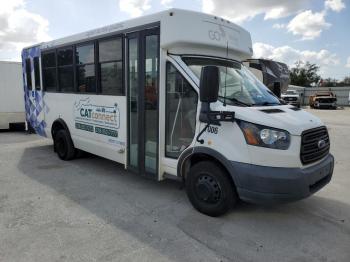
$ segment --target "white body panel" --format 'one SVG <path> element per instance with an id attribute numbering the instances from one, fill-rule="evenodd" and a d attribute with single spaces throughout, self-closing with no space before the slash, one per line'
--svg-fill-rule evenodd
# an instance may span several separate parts
<path id="1" fill-rule="evenodd" d="M 160 33 L 160 47 L 166 50 L 170 53 L 185 54 L 203 54 L 222 57 L 227 57 L 227 46 L 228 48 L 228 58 L 239 60 L 243 60 L 251 57 L 253 52 L 250 34 L 245 29 L 226 20 L 211 15 L 195 12 L 176 9 L 171 9 L 159 13 L 138 18 L 104 27 L 68 37 L 41 44 L 42 49 L 73 43 L 79 41 L 92 39 L 104 35 L 109 35 L 118 32 L 128 32 L 132 29 L 149 24 L 156 23 L 160 23 L 161 32 Z"/>
<path id="2" fill-rule="evenodd" d="M 51 137 L 51 128 L 54 121 L 59 118 L 63 119 L 69 127 L 70 131 L 75 147 L 104 157 L 121 163 L 125 163 L 126 131 L 126 97 L 107 96 L 99 95 L 82 95 L 60 94 L 47 93 L 45 96 L 45 102 L 49 108 L 49 112 L 45 116 L 45 120 L 47 124 L 45 131 L 48 136 Z M 116 131 L 118 137 L 107 136 L 87 131 L 82 130 L 83 126 L 76 129 L 77 125 L 96 126 Z M 105 113 L 99 113 L 101 107 L 105 109 Z M 110 109 L 112 111 L 116 110 L 116 114 L 106 112 Z M 60 104 L 65 106 L 49 106 Z M 109 120 L 101 120 L 103 117 Z"/>
<path id="3" fill-rule="evenodd" d="M 23 93 L 22 70 L 21 63 L 17 62 L 0 62 L 0 121 L 0 129 L 5 129 L 9 128 L 9 123 L 15 123 L 24 122 L 25 120 Z"/>
<path id="4" fill-rule="evenodd" d="M 291 135 L 291 143 L 288 150 L 276 150 L 262 147 L 248 146 L 242 132 L 236 123 L 234 125 L 225 123 L 219 128 L 219 135 L 215 135 L 207 132 L 202 136 L 207 140 L 213 142 L 209 145 L 204 145 L 219 152 L 225 156 L 229 160 L 244 163 L 264 166 L 277 167 L 303 167 L 300 158 L 301 133 L 306 130 L 318 127 L 323 125 L 321 120 L 309 113 L 303 110 L 297 111 L 291 110 L 289 105 L 273 107 L 284 111 L 284 113 L 272 114 L 265 113 L 260 111 L 269 107 L 245 107 L 229 106 L 223 107 L 221 103 L 217 102 L 211 106 L 212 110 L 223 111 L 234 111 L 237 119 L 279 129 L 287 130 Z M 196 146 L 201 146 L 198 142 Z"/>

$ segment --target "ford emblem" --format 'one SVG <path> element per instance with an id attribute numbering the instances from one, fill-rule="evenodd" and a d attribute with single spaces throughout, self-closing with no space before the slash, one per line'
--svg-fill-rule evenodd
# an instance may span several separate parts
<path id="1" fill-rule="evenodd" d="M 325 147 L 326 145 L 326 144 L 325 140 L 319 140 L 318 143 L 318 148 L 321 149 Z"/>

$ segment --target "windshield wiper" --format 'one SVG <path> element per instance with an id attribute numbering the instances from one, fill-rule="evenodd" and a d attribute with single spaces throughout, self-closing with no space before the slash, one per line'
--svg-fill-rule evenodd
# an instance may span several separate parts
<path id="1" fill-rule="evenodd" d="M 218 96 L 219 98 L 226 99 L 230 101 L 239 105 L 247 107 L 251 107 L 253 105 L 251 104 L 245 103 L 235 98 L 231 98 L 222 96 Z"/>

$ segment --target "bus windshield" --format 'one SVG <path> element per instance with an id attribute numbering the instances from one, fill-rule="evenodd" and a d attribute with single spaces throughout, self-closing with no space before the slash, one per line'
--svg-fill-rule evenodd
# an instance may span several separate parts
<path id="1" fill-rule="evenodd" d="M 220 73 L 219 100 L 228 104 L 237 106 L 260 106 L 279 105 L 281 104 L 278 98 L 262 83 L 245 67 L 241 64 L 234 61 L 200 57 L 182 57 L 183 60 L 196 76 L 200 79 L 201 70 L 205 66 L 218 66 Z"/>

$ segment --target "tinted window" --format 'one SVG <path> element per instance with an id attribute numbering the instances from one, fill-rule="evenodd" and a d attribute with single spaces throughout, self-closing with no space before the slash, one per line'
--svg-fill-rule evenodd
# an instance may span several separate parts
<path id="1" fill-rule="evenodd" d="M 39 57 L 34 57 L 34 68 L 35 84 L 35 88 L 36 90 L 40 90 L 40 70 L 39 61 Z"/>
<path id="2" fill-rule="evenodd" d="M 145 64 L 144 73 L 145 77 L 144 94 L 144 105 L 143 105 L 145 113 L 144 114 L 145 123 L 144 128 L 144 134 L 145 140 L 144 144 L 145 150 L 145 157 L 148 161 L 145 161 L 145 170 L 154 174 L 157 172 L 158 140 L 158 129 L 156 128 L 158 125 L 158 64 L 159 54 L 158 45 L 159 35 L 149 35 L 145 37 Z"/>
<path id="3" fill-rule="evenodd" d="M 67 66 L 69 67 L 65 67 L 59 68 L 59 81 L 60 91 L 63 92 L 74 92 L 74 82 L 73 71 L 73 67 L 71 66 Z"/>
<path id="4" fill-rule="evenodd" d="M 82 65 L 84 66 L 80 66 L 77 68 L 78 80 L 78 91 L 81 92 L 96 92 L 96 85 L 95 70 L 95 66 L 93 65 Z"/>
<path id="5" fill-rule="evenodd" d="M 74 92 L 74 79 L 73 58 L 73 49 L 70 45 L 70 47 L 65 47 L 58 50 L 57 51 L 58 74 L 58 79 L 59 91 L 62 92 Z"/>
<path id="6" fill-rule="evenodd" d="M 94 44 L 87 44 L 89 45 L 80 46 L 76 48 L 76 63 L 79 64 L 83 64 L 94 63 L 94 58 L 95 54 L 94 53 Z"/>
<path id="7" fill-rule="evenodd" d="M 101 79 L 101 85 L 102 93 L 108 95 L 119 95 L 123 94 L 123 88 L 122 77 L 123 73 L 122 68 L 122 62 L 107 62 L 109 63 L 104 63 L 100 65 Z"/>
<path id="8" fill-rule="evenodd" d="M 44 69 L 43 71 L 43 75 L 45 90 L 48 91 L 56 91 L 56 68 L 52 68 L 48 69 Z"/>
<path id="9" fill-rule="evenodd" d="M 129 142 L 128 140 L 129 156 L 130 166 L 134 168 L 138 168 L 138 162 L 139 156 L 138 151 L 139 123 L 138 121 L 139 117 L 139 78 L 138 69 L 139 59 L 138 54 L 140 49 L 139 44 L 138 38 L 132 38 L 128 40 L 128 79 L 129 87 L 128 85 L 129 95 L 129 101 L 128 105 L 129 115 Z"/>
<path id="10" fill-rule="evenodd" d="M 42 55 L 42 63 L 44 68 L 49 67 L 54 67 L 56 66 L 55 53 L 53 52 L 45 54 Z"/>
<path id="11" fill-rule="evenodd" d="M 124 95 L 123 80 L 123 76 L 122 55 L 123 51 L 122 42 L 121 38 L 115 38 L 113 39 L 99 41 L 99 62 L 100 82 L 101 90 L 102 94 L 109 95 Z"/>
<path id="12" fill-rule="evenodd" d="M 254 63 L 250 63 L 249 66 L 252 68 L 254 68 L 258 70 L 262 70 L 262 68 L 261 64 Z"/>
<path id="13" fill-rule="evenodd" d="M 42 54 L 43 80 L 44 90 L 47 91 L 56 91 L 56 84 L 57 80 L 56 69 L 56 53 L 54 52 L 49 52 L 51 53 L 46 53 Z"/>
<path id="14" fill-rule="evenodd" d="M 116 39 L 101 41 L 99 43 L 99 58 L 100 62 L 111 61 L 122 60 L 122 42 L 120 38 L 117 39 Z"/>
<path id="15" fill-rule="evenodd" d="M 69 65 L 73 64 L 73 49 L 71 48 L 66 48 L 68 49 L 64 49 L 58 50 L 57 54 L 58 58 L 58 65 L 60 66 Z"/>
<path id="16" fill-rule="evenodd" d="M 31 63 L 30 58 L 27 58 L 25 61 L 26 75 L 27 85 L 28 89 L 32 89 L 32 84 L 31 69 Z"/>

